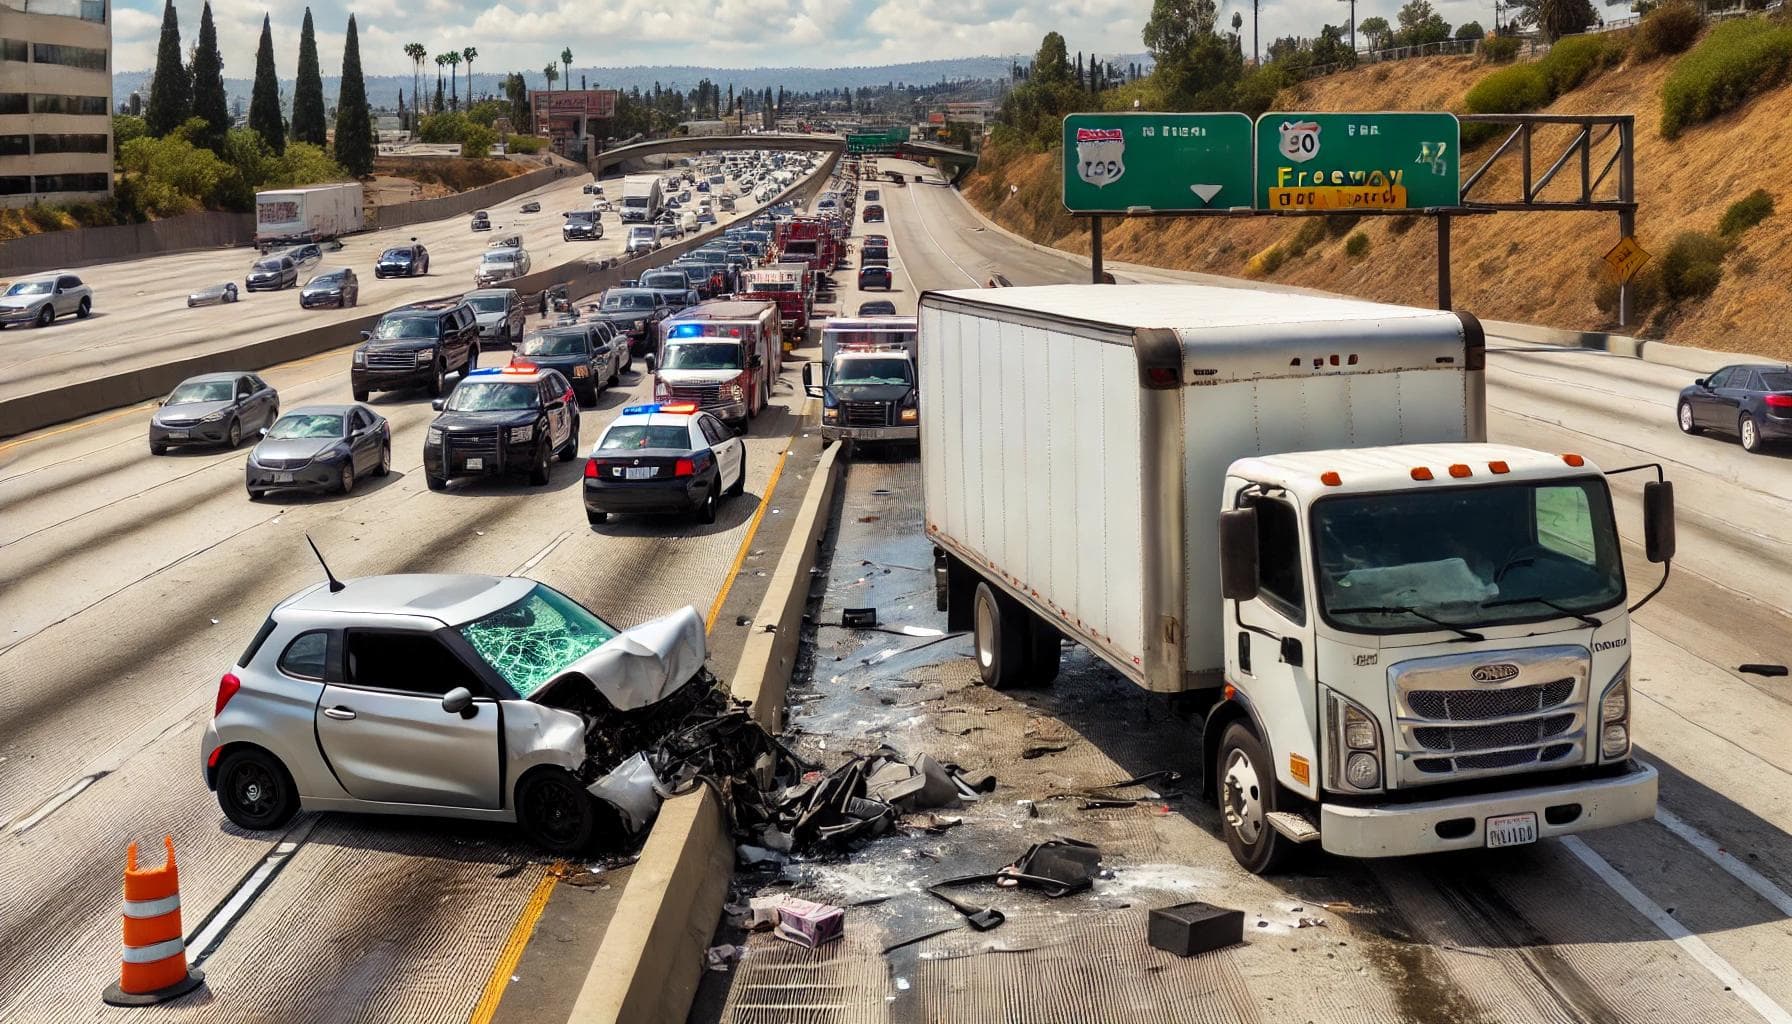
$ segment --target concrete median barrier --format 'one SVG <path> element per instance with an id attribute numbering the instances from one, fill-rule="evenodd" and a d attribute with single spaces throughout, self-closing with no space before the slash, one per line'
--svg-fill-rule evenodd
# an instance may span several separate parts
<path id="1" fill-rule="evenodd" d="M 228 369 L 258 370 L 358 342 L 360 331 L 372 329 L 382 312 L 372 312 L 354 319 L 207 353 L 0 400 L 0 437 L 11 436 L 163 396 L 182 380 L 195 374 Z M 719 237 L 725 226 L 719 224 L 706 231 L 655 251 L 650 255 L 604 267 L 582 258 L 528 275 L 506 285 L 535 296 L 550 285 L 567 284 L 571 295 L 591 294 L 638 275 L 645 268 L 662 263 Z M 770 202 L 750 209 L 739 220 L 749 219 L 776 203 L 822 188 L 838 158 L 824 161 L 811 177 L 791 187 Z"/>

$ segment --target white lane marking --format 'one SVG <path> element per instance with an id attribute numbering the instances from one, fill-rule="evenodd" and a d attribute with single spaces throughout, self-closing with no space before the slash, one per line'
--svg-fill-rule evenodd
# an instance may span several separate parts
<path id="1" fill-rule="evenodd" d="M 1563 836 L 1562 844 L 1638 912 L 1649 919 L 1658 929 L 1753 1009 L 1764 1020 L 1774 1024 L 1792 1024 L 1792 1014 L 1769 997 L 1675 918 L 1641 891 L 1627 878 L 1577 836 Z"/>
<path id="2" fill-rule="evenodd" d="M 982 287 L 984 282 L 973 275 L 947 253 L 945 249 L 940 245 L 928 226 L 926 218 L 921 212 L 912 186 L 905 189 L 911 201 L 911 206 L 924 232 L 937 251 L 943 256 L 969 280 L 974 287 Z"/>
<path id="3" fill-rule="evenodd" d="M 187 942 L 191 966 L 198 967 L 213 953 L 261 892 L 270 884 L 308 837 L 321 815 L 312 814 L 285 836 L 239 884 L 226 901 L 205 918 Z"/>
<path id="4" fill-rule="evenodd" d="M 571 536 L 571 531 L 564 531 L 559 534 L 542 549 L 519 567 L 508 574 L 513 577 L 522 576 L 530 571 L 550 554 L 554 549 Z"/>
<path id="5" fill-rule="evenodd" d="M 44 803 L 35 812 L 12 827 L 11 831 L 14 836 L 25 833 L 72 800 L 109 772 L 97 772 L 83 777 Z"/>
<path id="6" fill-rule="evenodd" d="M 1671 831 L 1788 917 L 1792 917 L 1792 896 L 1754 869 L 1727 852 L 1714 840 L 1669 811 L 1658 807 L 1655 816 L 1656 821 Z"/>

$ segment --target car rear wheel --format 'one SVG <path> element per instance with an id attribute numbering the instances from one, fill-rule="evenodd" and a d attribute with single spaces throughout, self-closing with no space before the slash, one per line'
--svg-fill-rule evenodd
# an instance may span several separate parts
<path id="1" fill-rule="evenodd" d="M 355 388 L 352 392 L 355 401 L 363 403 L 369 400 L 369 390 L 361 388 Z"/>
<path id="2" fill-rule="evenodd" d="M 77 307 L 76 314 L 78 318 L 85 319 L 91 315 L 92 309 L 91 299 L 88 297 L 83 297 Z"/>
<path id="3" fill-rule="evenodd" d="M 573 855 L 588 849 L 595 838 L 598 826 L 598 816 L 594 798 L 568 773 L 559 769 L 543 769 L 526 776 L 518 787 L 516 798 L 518 822 L 530 840 L 548 852 L 557 855 Z"/>
<path id="4" fill-rule="evenodd" d="M 702 524 L 712 524 L 716 521 L 719 504 L 720 485 L 718 480 L 717 486 L 711 488 L 706 495 L 702 505 L 698 508 L 697 517 Z"/>
<path id="5" fill-rule="evenodd" d="M 1693 410 L 1689 402 L 1682 401 L 1679 405 L 1677 413 L 1678 425 L 1683 432 L 1690 435 L 1698 434 L 1703 431 L 1695 425 Z"/>
<path id="6" fill-rule="evenodd" d="M 446 489 L 447 485 L 447 481 L 445 477 L 426 474 L 426 481 L 430 490 L 435 491 L 441 491 Z"/>
<path id="7" fill-rule="evenodd" d="M 1759 453 L 1764 446 L 1757 423 L 1751 414 L 1744 414 L 1740 417 L 1738 432 L 1741 445 L 1744 450 L 1750 453 Z"/>
<path id="8" fill-rule="evenodd" d="M 577 416 L 573 416 L 569 432 L 566 442 L 556 454 L 560 462 L 567 462 L 576 457 L 579 439 L 579 422 Z"/>
<path id="9" fill-rule="evenodd" d="M 745 478 L 745 463 L 743 455 L 736 481 L 726 492 L 729 496 L 738 496 L 744 492 Z"/>
<path id="10" fill-rule="evenodd" d="M 299 809 L 299 799 L 289 774 L 277 758 L 257 747 L 233 751 L 223 759 L 218 771 L 216 789 L 221 808 L 230 821 L 243 829 L 261 831 L 279 828 L 288 822 Z"/>

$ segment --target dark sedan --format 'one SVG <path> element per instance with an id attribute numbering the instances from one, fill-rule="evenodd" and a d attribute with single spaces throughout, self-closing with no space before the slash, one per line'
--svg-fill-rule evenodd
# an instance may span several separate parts
<path id="1" fill-rule="evenodd" d="M 325 270 L 311 278 L 300 292 L 300 303 L 302 308 L 348 308 L 358 305 L 358 279 L 352 270 L 345 268 Z"/>
<path id="2" fill-rule="evenodd" d="M 361 405 L 317 405 L 290 411 L 268 428 L 248 459 L 245 472 L 246 489 L 252 501 L 273 490 L 294 489 L 349 494 L 360 475 L 386 476 L 391 467 L 391 436 L 388 421 Z"/>
<path id="3" fill-rule="evenodd" d="M 245 279 L 245 289 L 249 291 L 266 290 L 280 290 L 298 285 L 298 268 L 290 257 L 282 255 L 265 258 L 257 261 L 253 264 Z"/>
<path id="4" fill-rule="evenodd" d="M 896 315 L 897 311 L 894 302 L 887 300 L 875 300 L 861 303 L 855 314 L 860 317 L 892 315 Z"/>
<path id="5" fill-rule="evenodd" d="M 382 253 L 375 264 L 375 278 L 420 276 L 429 274 L 429 256 L 425 247 L 413 241 L 411 244 L 389 248 Z"/>
<path id="6" fill-rule="evenodd" d="M 1677 407 L 1677 418 L 1680 428 L 1688 434 L 1699 434 L 1708 430 L 1736 436 L 1744 449 L 1752 453 L 1760 451 L 1770 443 L 1792 439 L 1792 367 L 1782 364 L 1727 366 L 1681 390 Z"/>
<path id="7" fill-rule="evenodd" d="M 857 283 L 860 290 L 868 290 L 876 288 L 888 291 L 893 287 L 893 277 L 889 267 L 881 265 L 862 266 L 858 273 Z"/>
<path id="8" fill-rule="evenodd" d="M 148 439 L 151 454 L 162 455 L 171 447 L 190 445 L 218 445 L 235 449 L 243 436 L 272 424 L 279 417 L 279 399 L 276 391 L 255 374 L 244 371 L 225 371 L 199 375 L 184 381 L 171 392 L 151 418 Z"/>

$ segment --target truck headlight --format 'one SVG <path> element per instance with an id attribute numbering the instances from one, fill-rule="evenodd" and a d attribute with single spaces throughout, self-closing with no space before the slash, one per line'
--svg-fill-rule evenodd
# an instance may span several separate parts
<path id="1" fill-rule="evenodd" d="M 1377 719 L 1366 708 L 1332 691 L 1326 690 L 1326 720 L 1329 736 L 1330 786 L 1343 791 L 1379 791 L 1382 787 L 1381 773 L 1380 728 Z"/>
<path id="2" fill-rule="evenodd" d="M 573 372 L 574 377 L 583 378 L 590 376 L 590 367 L 586 364 L 580 364 L 574 367 Z"/>
<path id="3" fill-rule="evenodd" d="M 741 401 L 744 397 L 744 390 L 740 384 L 736 383 L 731 383 L 724 386 L 722 390 L 725 398 L 731 401 Z"/>
<path id="4" fill-rule="evenodd" d="M 821 418 L 823 423 L 837 422 L 839 417 L 839 410 L 837 405 L 824 405 Z"/>
<path id="5" fill-rule="evenodd" d="M 534 424 L 510 428 L 509 439 L 511 443 L 527 443 L 533 438 Z"/>
<path id="6" fill-rule="evenodd" d="M 415 360 L 417 364 L 425 364 L 434 361 L 434 349 L 422 349 L 415 352 Z"/>
<path id="7" fill-rule="evenodd" d="M 1600 702 L 1600 760 L 1605 761 L 1620 760 L 1630 755 L 1631 741 L 1628 725 L 1630 707 L 1629 694 L 1629 663 L 1627 660 L 1603 691 Z"/>
<path id="8" fill-rule="evenodd" d="M 918 422 L 918 409 L 912 406 L 899 409 L 899 422 L 906 424 L 912 424 Z"/>
<path id="9" fill-rule="evenodd" d="M 355 350 L 352 361 L 354 365 L 365 365 L 366 361 L 366 353 L 361 350 Z"/>
<path id="10" fill-rule="evenodd" d="M 1379 787 L 1379 763 L 1374 755 L 1365 751 L 1356 751 L 1347 759 L 1345 769 L 1346 782 L 1358 789 L 1373 789 Z"/>
<path id="11" fill-rule="evenodd" d="M 426 445 L 432 447 L 440 446 L 443 441 L 443 432 L 438 428 L 434 427 L 430 427 L 426 434 Z"/>
<path id="12" fill-rule="evenodd" d="M 1354 706 L 1346 704 L 1343 708 L 1343 734 L 1346 747 L 1353 750 L 1364 751 L 1374 749 L 1377 742 L 1377 732 L 1374 722 L 1363 712 Z"/>

